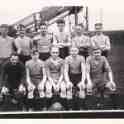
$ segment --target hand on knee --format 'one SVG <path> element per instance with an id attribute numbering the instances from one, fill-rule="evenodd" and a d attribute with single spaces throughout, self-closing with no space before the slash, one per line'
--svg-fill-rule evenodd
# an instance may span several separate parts
<path id="1" fill-rule="evenodd" d="M 86 87 L 84 82 L 79 82 L 77 85 L 77 86 L 80 90 L 84 90 Z"/>

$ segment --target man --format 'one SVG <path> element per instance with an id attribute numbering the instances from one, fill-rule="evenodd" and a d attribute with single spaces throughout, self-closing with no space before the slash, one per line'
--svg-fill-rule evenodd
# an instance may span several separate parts
<path id="1" fill-rule="evenodd" d="M 101 23 L 96 23 L 95 25 L 96 35 L 91 38 L 92 47 L 94 48 L 97 47 L 101 49 L 102 53 L 103 56 L 107 57 L 111 48 L 110 44 L 110 40 L 108 36 L 104 35 L 102 31 L 103 27 L 103 24 Z"/>
<path id="2" fill-rule="evenodd" d="M 65 30 L 65 23 L 64 19 L 59 19 L 57 22 L 58 32 L 56 32 L 55 37 L 56 37 L 57 45 L 59 46 L 60 50 L 60 57 L 64 59 L 65 57 L 69 55 L 69 48 L 71 45 L 69 33 L 68 34 Z"/>
<path id="3" fill-rule="evenodd" d="M 14 43 L 17 50 L 17 52 L 19 55 L 21 61 L 25 64 L 25 62 L 31 58 L 30 53 L 31 55 L 31 50 L 33 46 L 32 44 L 33 44 L 32 40 L 28 37 L 26 35 L 26 31 L 25 26 L 22 25 L 22 27 L 19 31 L 19 36 L 16 38 Z"/>
<path id="4" fill-rule="evenodd" d="M 59 48 L 55 46 L 54 45 L 51 49 L 51 56 L 46 62 L 46 66 L 47 76 L 48 80 L 46 84 L 46 96 L 49 102 L 50 101 L 52 102 L 51 105 L 53 102 L 57 102 L 55 101 L 61 102 L 61 103 L 65 108 L 66 102 L 66 86 L 64 81 L 63 80 L 63 73 L 64 63 L 63 58 L 62 60 L 59 56 Z"/>
<path id="5" fill-rule="evenodd" d="M 46 80 L 46 76 L 45 67 L 43 61 L 39 59 L 39 52 L 36 50 L 34 50 L 31 55 L 32 59 L 26 62 L 26 72 L 27 88 L 28 92 L 27 97 L 29 102 L 27 102 L 31 105 L 30 103 L 30 101 L 33 105 L 34 106 L 33 107 L 32 109 L 30 105 L 29 107 L 30 109 L 40 110 L 43 110 L 45 107 L 45 100 L 44 87 Z"/>
<path id="6" fill-rule="evenodd" d="M 114 93 L 116 89 L 116 85 L 114 81 L 113 82 L 113 77 L 111 68 L 107 60 L 104 56 L 101 56 L 101 49 L 99 48 L 95 48 L 93 51 L 93 55 L 88 57 L 87 60 L 87 69 L 86 73 L 87 81 L 88 82 L 86 87 L 88 94 L 90 91 L 93 95 L 94 96 L 98 98 L 98 102 L 102 101 L 104 100 L 104 96 L 108 95 L 109 92 L 110 94 Z"/>
<path id="7" fill-rule="evenodd" d="M 69 109 L 81 109 L 85 106 L 81 105 L 84 104 L 85 92 L 85 60 L 83 56 L 78 55 L 79 50 L 78 49 L 77 47 L 73 46 L 70 49 L 70 56 L 66 57 L 65 62 L 65 69 L 64 74 L 65 80 L 67 84 L 67 95 L 68 105 Z M 72 93 L 73 91 L 73 95 Z M 77 101 L 78 100 L 80 101 Z"/>
<path id="8" fill-rule="evenodd" d="M 90 51 L 91 46 L 90 39 L 88 36 L 84 35 L 84 27 L 82 25 L 78 24 L 75 28 L 75 34 L 76 34 L 74 38 L 72 40 L 72 44 L 76 45 L 76 48 L 77 46 L 79 50 L 79 54 L 85 57 L 85 60 L 88 55 L 89 57 Z"/>
<path id="9" fill-rule="evenodd" d="M 22 108 L 24 106 L 20 106 L 21 101 L 26 92 L 24 85 L 25 73 L 25 67 L 19 60 L 19 58 L 17 54 L 16 53 L 12 53 L 14 54 L 11 54 L 9 61 L 7 61 L 4 65 L 2 69 L 2 85 L 1 94 L 4 96 L 8 96 L 7 95 L 11 97 L 12 102 L 16 104 Z M 10 104 L 6 101 L 4 101 L 5 103 L 3 104 L 7 105 Z M 4 106 L 3 109 L 7 109 L 7 106 Z M 6 97 L 4 97 L 5 99 L 3 100 L 7 100 Z M 10 109 L 9 107 L 8 109 Z"/>
<path id="10" fill-rule="evenodd" d="M 1 43 L 0 48 L 0 73 L 1 71 L 2 63 L 4 63 L 10 56 L 13 51 L 13 45 L 14 39 L 8 36 L 8 25 L 6 24 L 2 24 L 0 27 L 0 35 L 1 33 L 0 38 L 0 45 Z"/>
<path id="11" fill-rule="evenodd" d="M 40 55 L 39 58 L 44 61 L 49 58 L 50 54 L 50 48 L 53 43 L 54 40 L 53 35 L 53 34 L 48 33 L 47 29 L 48 30 L 47 24 L 44 22 L 43 21 L 40 25 L 40 36 L 39 37 L 35 37 L 34 39 L 34 43 L 35 49 L 37 49 L 38 50 Z"/>

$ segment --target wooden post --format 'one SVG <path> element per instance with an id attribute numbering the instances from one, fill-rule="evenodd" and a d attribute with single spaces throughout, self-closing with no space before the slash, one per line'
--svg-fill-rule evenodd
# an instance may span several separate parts
<path id="1" fill-rule="evenodd" d="M 88 14 L 88 7 L 86 7 L 86 31 L 90 30 L 89 29 L 89 25 Z"/>
<path id="2" fill-rule="evenodd" d="M 77 7 L 74 8 L 75 14 L 75 25 L 79 24 L 78 23 L 78 18 Z"/>

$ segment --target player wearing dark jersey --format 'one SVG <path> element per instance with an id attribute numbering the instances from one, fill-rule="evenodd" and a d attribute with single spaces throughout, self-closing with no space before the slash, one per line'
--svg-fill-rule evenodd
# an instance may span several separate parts
<path id="1" fill-rule="evenodd" d="M 95 48 L 93 51 L 93 55 L 88 57 L 87 60 L 87 72 L 86 70 L 87 80 L 88 82 L 86 88 L 87 86 L 87 91 L 90 92 L 91 92 L 92 89 L 92 94 L 95 96 L 100 97 L 98 98 L 102 99 L 106 93 L 108 93 L 107 91 L 108 89 L 110 94 L 114 92 L 116 89 L 116 85 L 113 80 L 113 77 L 111 68 L 107 60 L 104 56 L 101 56 L 101 50 L 99 48 Z"/>
<path id="2" fill-rule="evenodd" d="M 41 30 L 40 36 L 34 38 L 34 44 L 35 48 L 39 51 L 39 58 L 44 61 L 49 58 L 50 54 L 50 48 L 53 42 L 53 34 L 49 33 L 48 34 L 47 28 L 48 28 L 46 23 L 41 23 L 40 28 L 40 32 Z"/>
<path id="3" fill-rule="evenodd" d="M 73 105 L 71 109 L 77 109 L 77 107 L 79 107 L 76 103 L 78 102 L 74 100 L 76 99 L 75 98 L 79 97 L 78 98 L 83 101 L 85 97 L 85 90 L 84 92 L 85 86 L 85 60 L 83 56 L 78 55 L 78 48 L 76 47 L 71 47 L 70 50 L 70 56 L 66 57 L 65 62 L 65 69 L 64 74 L 65 80 L 67 84 L 67 98 L 69 103 L 68 104 Z M 74 92 L 71 90 L 74 89 Z M 71 101 L 73 103 L 71 104 L 70 104 Z M 84 106 L 79 106 L 82 107 Z M 79 89 L 79 93 L 78 91 Z M 82 103 L 81 101 L 80 103 Z"/>
<path id="4" fill-rule="evenodd" d="M 66 96 L 66 86 L 64 81 L 63 80 L 63 73 L 64 63 L 63 58 L 62 60 L 59 56 L 59 48 L 55 46 L 54 45 L 51 49 L 51 57 L 46 61 L 46 65 L 47 75 L 48 80 L 46 84 L 46 97 L 48 98 L 52 98 L 53 102 L 52 103 L 56 101 L 56 100 L 60 100 L 60 99 L 65 102 Z"/>
<path id="5" fill-rule="evenodd" d="M 13 101 L 11 102 L 17 103 L 17 105 L 19 105 L 21 98 L 18 96 L 22 94 L 23 95 L 25 95 L 26 90 L 25 89 L 24 83 L 25 79 L 24 81 L 25 77 L 25 67 L 19 60 L 18 55 L 14 53 L 14 54 L 11 55 L 10 60 L 7 61 L 4 65 L 2 69 L 2 88 L 1 93 L 7 101 L 9 101 L 6 98 L 6 96 L 8 96 L 12 98 L 13 99 L 9 99 Z M 9 104 L 8 102 L 6 103 Z"/>
<path id="6" fill-rule="evenodd" d="M 45 70 L 44 63 L 43 61 L 39 59 L 39 53 L 36 49 L 34 52 L 33 50 L 31 57 L 32 55 L 32 59 L 26 62 L 26 70 L 27 88 L 28 92 L 27 96 L 28 100 L 33 102 L 33 106 L 35 110 L 40 110 L 44 108 L 45 106 L 45 102 L 44 104 L 45 100 L 44 87 L 46 80 L 46 74 Z"/>

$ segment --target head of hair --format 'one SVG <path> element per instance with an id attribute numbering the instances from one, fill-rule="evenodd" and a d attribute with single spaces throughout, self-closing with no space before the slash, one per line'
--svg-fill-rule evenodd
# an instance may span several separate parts
<path id="1" fill-rule="evenodd" d="M 2 24 L 1 23 L 0 28 L 7 28 L 8 29 L 9 28 L 8 24 Z"/>
<path id="2" fill-rule="evenodd" d="M 44 20 L 44 22 L 42 22 L 41 21 L 40 26 L 47 26 L 47 24 Z"/>
<path id="3" fill-rule="evenodd" d="M 102 50 L 98 47 L 94 47 L 93 50 L 93 51 L 100 50 Z"/>
<path id="4" fill-rule="evenodd" d="M 80 24 L 75 25 L 77 26 L 81 26 L 79 27 L 84 28 L 84 26 L 81 22 Z"/>
<path id="5" fill-rule="evenodd" d="M 98 26 L 103 26 L 103 24 L 99 22 L 100 23 L 95 23 L 95 27 Z"/>
<path id="6" fill-rule="evenodd" d="M 37 50 L 32 50 L 31 53 L 31 55 L 35 55 L 35 53 L 39 53 L 39 51 Z"/>
<path id="7" fill-rule="evenodd" d="M 63 19 L 58 19 L 56 23 L 59 24 L 65 24 L 65 20 Z"/>
<path id="8" fill-rule="evenodd" d="M 11 53 L 10 57 L 15 56 L 19 57 L 18 53 L 16 52 L 12 52 L 14 53 Z"/>
<path id="9" fill-rule="evenodd" d="M 59 48 L 59 47 L 55 45 L 53 45 L 50 47 L 50 51 L 54 48 L 60 49 Z"/>

